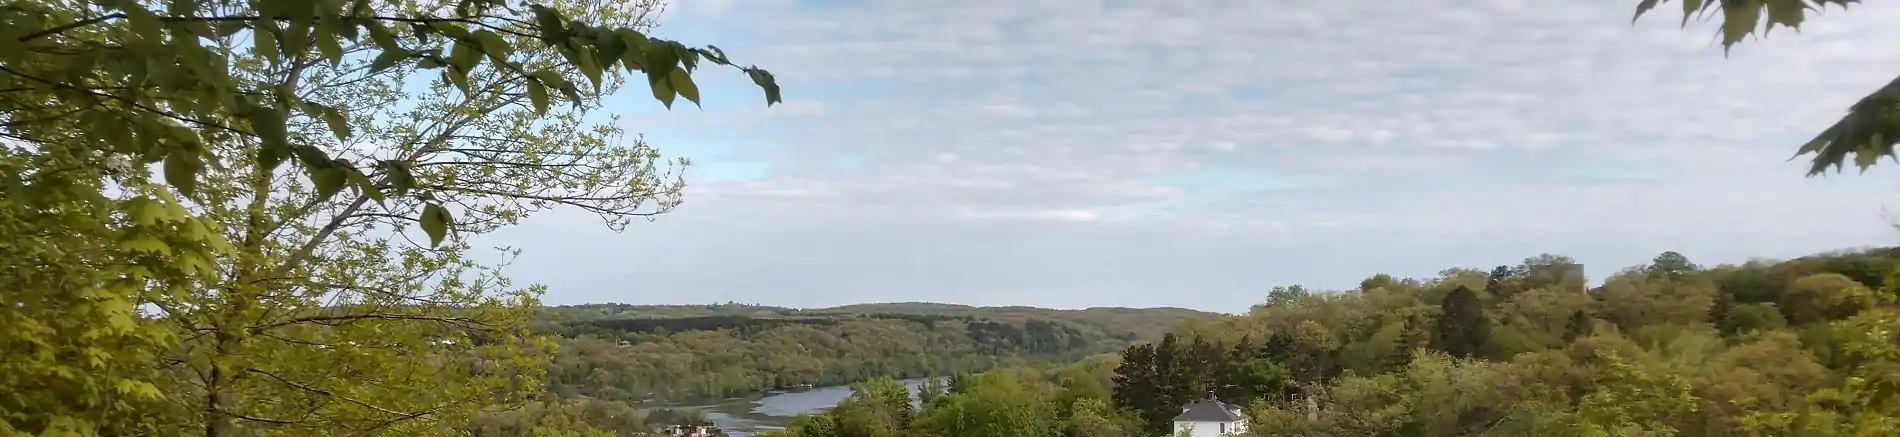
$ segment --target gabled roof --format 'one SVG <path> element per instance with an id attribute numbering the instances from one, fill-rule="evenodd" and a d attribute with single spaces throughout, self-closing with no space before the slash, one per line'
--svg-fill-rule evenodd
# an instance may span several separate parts
<path id="1" fill-rule="evenodd" d="M 1216 399 L 1209 399 L 1184 406 L 1181 414 L 1175 417 L 1172 421 L 1181 422 L 1235 422 L 1242 419 L 1233 410 L 1239 410 L 1238 406 L 1222 402 Z"/>

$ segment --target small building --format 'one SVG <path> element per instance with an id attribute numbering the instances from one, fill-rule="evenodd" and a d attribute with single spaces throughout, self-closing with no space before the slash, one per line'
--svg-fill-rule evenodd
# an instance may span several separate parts
<path id="1" fill-rule="evenodd" d="M 1182 412 L 1173 419 L 1173 436 L 1210 437 L 1228 437 L 1242 435 L 1246 430 L 1246 424 L 1241 412 L 1241 407 L 1211 398 L 1184 406 Z"/>
<path id="2" fill-rule="evenodd" d="M 719 437 L 726 435 L 719 427 L 708 425 L 670 425 L 663 430 L 664 435 L 671 436 L 694 437 Z"/>

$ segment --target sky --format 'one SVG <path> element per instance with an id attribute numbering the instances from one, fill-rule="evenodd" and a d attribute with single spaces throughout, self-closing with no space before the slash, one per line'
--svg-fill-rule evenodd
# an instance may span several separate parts
<path id="1" fill-rule="evenodd" d="M 519 281 L 547 284 L 546 303 L 702 304 L 726 301 L 800 307 L 903 301 L 1058 307 L 1168 306 L 1240 313 L 1280 284 L 1344 290 L 1375 273 L 1427 278 L 1448 267 L 1487 268 L 1546 252 L 1576 257 L 1595 279 L 1673 249 L 1704 265 L 1792 257 L 1843 248 L 1893 244 L 1900 234 L 1893 169 L 1805 178 L 1806 159 L 1789 160 L 1798 145 L 1839 117 L 1848 105 L 1900 72 L 1898 4 L 1875 3 L 1813 16 L 1799 34 L 1783 29 L 1736 46 L 1726 58 L 1708 23 L 1681 24 L 1674 3 L 1632 25 L 1635 1 L 1535 2 L 1521 0 L 1145 1 L 1067 0 L 676 0 L 661 17 L 656 36 L 721 47 L 736 60 L 772 70 L 784 88 L 784 104 L 767 108 L 760 92 L 735 71 L 702 70 L 703 109 L 685 103 L 669 111 L 632 86 L 609 100 L 624 126 L 669 155 L 691 158 L 685 203 L 675 212 L 616 234 L 582 211 L 550 211 L 482 241 L 525 251 L 507 271 Z"/>

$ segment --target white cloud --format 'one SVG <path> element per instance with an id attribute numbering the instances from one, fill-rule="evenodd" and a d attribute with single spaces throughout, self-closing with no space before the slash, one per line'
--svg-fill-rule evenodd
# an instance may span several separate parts
<path id="1" fill-rule="evenodd" d="M 1370 273 L 1429 274 L 1445 266 L 1498 264 L 1544 251 L 1571 253 L 1593 264 L 1629 265 L 1671 248 L 1708 262 L 1794 255 L 1841 246 L 1888 243 L 1882 204 L 1895 191 L 1880 172 L 1803 180 L 1804 161 L 1786 162 L 1796 144 L 1840 115 L 1847 105 L 1900 71 L 1900 52 L 1885 50 L 1900 34 L 1888 21 L 1900 6 L 1874 3 L 1812 17 L 1800 35 L 1778 29 L 1771 38 L 1738 45 L 1726 59 L 1704 24 L 1680 29 L 1670 10 L 1630 25 L 1634 1 L 1586 2 L 1340 0 L 1331 2 L 980 0 L 956 2 L 866 2 L 849 6 L 738 2 L 716 14 L 679 15 L 666 29 L 693 28 L 741 60 L 771 68 L 786 86 L 787 105 L 764 111 L 754 103 L 640 116 L 632 128 L 674 140 L 659 147 L 690 156 L 696 139 L 743 142 L 736 159 L 774 162 L 774 172 L 757 180 L 697 184 L 680 212 L 618 238 L 562 228 L 571 218 L 547 216 L 505 239 L 532 242 L 520 275 L 554 285 L 553 302 L 727 300 L 809 305 L 865 300 L 932 299 L 977 303 L 1177 305 L 1218 309 L 1243 309 L 1276 283 L 1345 286 Z M 1212 165 L 1260 175 L 1332 181 L 1312 187 L 1231 192 L 1160 182 Z M 1653 176 L 1631 181 L 1552 176 L 1570 168 L 1622 169 Z M 742 80 L 719 80 L 720 93 L 753 93 Z"/>

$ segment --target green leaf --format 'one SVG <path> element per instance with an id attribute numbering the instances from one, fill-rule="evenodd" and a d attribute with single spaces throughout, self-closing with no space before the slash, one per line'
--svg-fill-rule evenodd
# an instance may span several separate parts
<path id="1" fill-rule="evenodd" d="M 537 80 L 531 78 L 526 81 L 526 86 L 530 100 L 537 114 L 545 114 L 550 104 L 550 97 L 547 88 Z"/>
<path id="2" fill-rule="evenodd" d="M 453 222 L 448 211 L 438 204 L 430 203 L 422 210 L 421 226 L 430 239 L 431 246 L 439 245 L 446 237 L 448 228 Z"/>
<path id="3" fill-rule="evenodd" d="M 275 30 L 275 22 L 261 19 L 253 23 L 253 49 L 256 54 L 274 63 L 279 53 L 279 48 L 274 34 Z"/>
<path id="4" fill-rule="evenodd" d="M 165 33 L 157 16 L 149 10 L 135 4 L 128 5 L 123 10 L 132 31 L 141 39 L 154 42 L 163 40 Z"/>
<path id="5" fill-rule="evenodd" d="M 314 26 L 313 17 L 309 10 L 294 13 L 284 29 L 281 38 L 283 53 L 287 59 L 298 59 L 308 52 Z"/>
<path id="6" fill-rule="evenodd" d="M 461 91 L 464 95 L 468 95 L 472 93 L 467 72 L 457 67 L 451 66 L 443 70 L 446 78 Z"/>
<path id="7" fill-rule="evenodd" d="M 259 137 L 264 148 L 290 150 L 290 145 L 288 139 L 284 115 L 274 108 L 264 105 L 256 105 L 251 107 L 248 116 L 249 121 L 253 130 Z"/>
<path id="8" fill-rule="evenodd" d="M 197 188 L 196 181 L 197 174 L 201 168 L 201 163 L 197 156 L 191 156 L 181 152 L 177 152 L 166 156 L 164 163 L 164 175 L 168 184 L 187 197 L 194 196 Z"/>
<path id="9" fill-rule="evenodd" d="M 363 21 L 361 18 L 349 19 L 339 16 L 332 15 L 327 17 L 321 17 L 320 25 L 326 26 L 327 32 L 343 41 L 355 42 L 359 40 L 359 36 L 356 22 Z M 319 8 L 327 9 L 331 6 L 319 4 Z"/>
<path id="10" fill-rule="evenodd" d="M 409 57 L 412 54 L 406 50 L 398 48 L 386 49 L 373 59 L 370 65 L 369 73 L 372 74 L 378 73 L 396 65 L 401 61 Z"/>
<path id="11" fill-rule="evenodd" d="M 624 49 L 620 55 L 620 61 L 629 72 L 634 71 L 644 70 L 645 52 L 650 38 L 639 32 L 631 29 L 620 29 L 616 31 L 621 41 L 621 45 Z"/>
<path id="12" fill-rule="evenodd" d="M 687 71 L 679 69 L 675 69 L 668 75 L 668 81 L 673 89 L 681 96 L 692 102 L 697 106 L 700 106 L 700 97 L 698 88 Z"/>
<path id="13" fill-rule="evenodd" d="M 681 65 L 684 68 L 689 72 L 695 71 L 698 67 L 699 57 L 698 52 L 675 42 L 673 45 L 673 50 Z"/>
<path id="14" fill-rule="evenodd" d="M 324 150 L 318 147 L 307 144 L 295 144 L 292 148 L 293 155 L 300 162 L 307 166 L 317 166 L 324 165 L 332 160 Z"/>
<path id="15" fill-rule="evenodd" d="M 317 34 L 315 40 L 319 53 L 333 65 L 331 66 L 339 65 L 343 56 L 343 50 L 341 46 L 340 39 L 336 34 L 332 26 L 317 26 Z"/>
<path id="16" fill-rule="evenodd" d="M 250 27 L 247 23 L 240 21 L 220 21 L 214 25 L 217 36 L 222 37 L 229 37 Z"/>
<path id="17" fill-rule="evenodd" d="M 1723 14 L 1725 15 L 1721 30 L 1723 36 L 1722 41 L 1725 51 L 1748 36 L 1760 21 L 1760 0 L 1725 0 L 1733 2 L 1722 9 Z"/>
<path id="18" fill-rule="evenodd" d="M 1636 11 L 1632 19 L 1632 24 L 1639 19 L 1646 13 L 1654 8 L 1659 4 L 1659 0 L 1641 0 L 1636 9 Z"/>
<path id="19" fill-rule="evenodd" d="M 341 141 L 347 141 L 352 134 L 351 128 L 348 121 L 347 115 L 340 110 L 335 108 L 313 104 L 309 104 L 318 108 L 318 115 L 325 122 L 327 126 L 337 137 Z"/>
<path id="20" fill-rule="evenodd" d="M 133 224 L 139 226 L 152 226 L 164 221 L 170 221 L 169 210 L 157 201 L 147 197 L 138 197 L 126 202 L 122 207 Z"/>
<path id="21" fill-rule="evenodd" d="M 482 51 L 473 44 L 465 41 L 457 41 L 452 47 L 449 62 L 451 66 L 458 67 L 464 70 L 468 70 L 473 68 L 480 63 L 482 55 Z"/>
<path id="22" fill-rule="evenodd" d="M 403 161 L 387 160 L 379 163 L 378 167 L 386 174 L 385 179 L 398 195 L 403 194 L 414 188 L 417 182 L 410 167 L 409 163 Z"/>
<path id="23" fill-rule="evenodd" d="M 481 51 L 497 64 L 505 64 L 513 52 L 512 48 L 501 35 L 489 30 L 483 29 L 473 33 L 474 38 L 478 43 Z"/>
<path id="24" fill-rule="evenodd" d="M 381 204 L 385 201 L 385 196 L 381 189 L 366 175 L 361 171 L 353 166 L 346 166 L 344 169 L 346 177 L 349 183 L 354 186 L 365 196 Z"/>
<path id="25" fill-rule="evenodd" d="M 716 46 L 712 45 L 707 45 L 704 51 L 705 58 L 719 65 L 730 65 L 730 61 L 727 57 L 723 50 Z"/>
<path id="26" fill-rule="evenodd" d="M 123 395 L 127 395 L 139 399 L 155 399 L 160 398 L 163 394 L 156 386 L 151 383 L 146 381 L 127 379 L 119 379 L 114 384 L 115 391 Z"/>
<path id="27" fill-rule="evenodd" d="M 596 61 L 595 54 L 591 49 L 583 48 L 578 56 L 576 68 L 587 77 L 597 90 L 602 84 L 603 67 Z"/>
<path id="28" fill-rule="evenodd" d="M 768 107 L 774 104 L 782 103 L 782 97 L 780 94 L 780 89 L 773 76 L 768 71 L 761 69 L 753 68 L 747 70 L 748 74 L 755 84 L 759 86 L 765 91 Z"/>
<path id="29" fill-rule="evenodd" d="M 310 177 L 317 192 L 317 202 L 327 201 L 335 196 L 344 187 L 348 177 L 344 168 L 333 161 L 327 161 L 320 164 L 316 163 L 304 163 L 309 177 Z"/>
<path id="30" fill-rule="evenodd" d="M 542 32 L 544 38 L 553 39 L 560 39 L 567 36 L 565 22 L 558 13 L 551 8 L 539 4 L 529 7 L 534 15 L 535 27 Z"/>
<path id="31" fill-rule="evenodd" d="M 286 158 L 290 156 L 290 149 L 287 147 L 273 147 L 267 143 L 258 149 L 257 164 L 262 170 L 267 171 L 273 170 L 283 163 Z"/>
<path id="32" fill-rule="evenodd" d="M 676 68 L 679 61 L 677 54 L 668 44 L 654 44 L 644 50 L 642 62 L 650 79 L 655 77 L 662 78 L 666 77 Z"/>
<path id="33" fill-rule="evenodd" d="M 1688 20 L 1698 12 L 1705 6 L 1704 1 L 1706 0 L 1683 0 L 1682 7 L 1683 16 L 1681 23 L 1682 26 L 1686 26 Z"/>
<path id="34" fill-rule="evenodd" d="M 1800 26 L 1805 19 L 1806 6 L 1802 0 L 1766 0 L 1768 22 L 1763 31 L 1764 35 L 1772 31 L 1773 26 L 1778 24 L 1798 31 Z"/>
<path id="35" fill-rule="evenodd" d="M 435 33 L 431 26 L 418 22 L 410 22 L 409 25 L 412 34 L 419 44 L 428 45 L 432 34 Z"/>
<path id="36" fill-rule="evenodd" d="M 363 24 L 369 34 L 371 41 L 377 46 L 385 51 L 402 50 L 393 32 L 379 21 L 373 20 L 368 20 Z"/>
<path id="37" fill-rule="evenodd" d="M 678 93 L 673 88 L 667 79 L 667 76 L 656 76 L 650 78 L 649 86 L 655 99 L 663 103 L 664 106 L 670 109 Z"/>
<path id="38" fill-rule="evenodd" d="M 119 242 L 120 249 L 125 250 L 130 252 L 168 255 L 172 253 L 172 248 L 162 240 L 156 238 L 149 234 L 140 233 L 142 234 L 134 234 Z"/>

